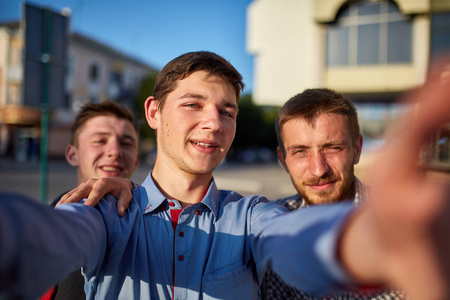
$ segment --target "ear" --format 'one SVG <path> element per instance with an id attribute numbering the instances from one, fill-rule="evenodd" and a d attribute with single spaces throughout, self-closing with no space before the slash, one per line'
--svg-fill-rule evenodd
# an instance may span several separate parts
<path id="1" fill-rule="evenodd" d="M 285 159 L 285 155 L 284 155 L 282 150 L 278 145 L 277 150 L 277 155 L 280 162 L 286 171 L 288 173 L 289 173 L 286 163 Z"/>
<path id="2" fill-rule="evenodd" d="M 78 167 L 78 162 L 79 164 L 78 157 L 78 148 L 71 144 L 66 147 L 65 156 L 66 160 L 70 165 L 74 167 Z"/>
<path id="3" fill-rule="evenodd" d="M 158 125 L 159 118 L 158 101 L 152 96 L 151 96 L 146 99 L 145 104 L 145 113 L 147 122 L 152 129 L 157 129 Z"/>
<path id="4" fill-rule="evenodd" d="M 354 161 L 353 162 L 354 164 L 358 164 L 360 159 L 362 149 L 363 141 L 363 137 L 364 136 L 360 135 L 356 142 L 355 147 Z"/>

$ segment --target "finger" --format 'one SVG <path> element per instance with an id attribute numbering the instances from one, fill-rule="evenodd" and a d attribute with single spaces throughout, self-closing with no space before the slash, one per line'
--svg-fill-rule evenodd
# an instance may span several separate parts
<path id="1" fill-rule="evenodd" d="M 124 215 L 127 208 L 128 208 L 130 201 L 131 203 L 132 195 L 131 190 L 123 190 L 121 194 L 120 194 L 118 198 L 118 202 L 117 207 L 119 215 L 122 216 Z"/>
<path id="2" fill-rule="evenodd" d="M 68 192 L 63 195 L 55 206 L 56 207 L 61 204 L 66 203 L 68 197 L 73 194 L 73 190 L 72 190 Z"/>
<path id="3" fill-rule="evenodd" d="M 79 202 L 86 197 L 89 193 L 90 187 L 82 184 L 76 188 L 65 194 L 58 203 L 57 206 L 61 204 L 73 203 L 77 203 Z"/>
<path id="4" fill-rule="evenodd" d="M 85 202 L 85 204 L 93 207 L 98 204 L 98 202 L 102 199 L 105 194 L 110 193 L 111 193 L 111 188 L 109 185 L 109 181 L 108 181 L 103 178 L 100 179 L 96 180 L 95 183 L 90 191 L 90 192 L 87 196 L 86 194 L 87 199 Z"/>
<path id="5" fill-rule="evenodd" d="M 82 182 L 79 186 L 65 194 L 58 203 L 58 205 L 68 203 L 77 203 L 81 201 L 82 199 L 87 198 L 98 180 L 94 178 L 92 178 L 87 181 L 83 183 Z"/>

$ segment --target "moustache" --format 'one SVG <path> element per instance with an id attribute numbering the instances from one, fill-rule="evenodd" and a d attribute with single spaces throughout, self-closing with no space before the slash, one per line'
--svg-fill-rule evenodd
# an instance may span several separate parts
<path id="1" fill-rule="evenodd" d="M 326 184 L 334 182 L 341 180 L 341 177 L 338 175 L 333 175 L 331 176 L 319 178 L 312 178 L 308 180 L 303 182 L 304 185 L 309 186 L 315 185 Z"/>

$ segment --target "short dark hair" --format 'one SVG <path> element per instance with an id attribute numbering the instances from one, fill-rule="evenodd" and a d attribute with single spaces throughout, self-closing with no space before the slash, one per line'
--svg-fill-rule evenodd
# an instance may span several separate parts
<path id="1" fill-rule="evenodd" d="M 307 122 L 312 123 L 316 117 L 322 114 L 333 113 L 342 115 L 347 123 L 353 142 L 357 140 L 360 135 L 360 131 L 356 109 L 350 99 L 333 90 L 325 88 L 319 88 L 315 89 L 308 89 L 301 93 L 296 95 L 287 101 L 280 110 L 276 123 L 276 132 L 279 146 L 282 150 L 284 155 L 286 155 L 286 150 L 283 143 L 281 133 L 282 126 L 288 121 L 294 118 L 301 118 Z"/>
<path id="2" fill-rule="evenodd" d="M 208 71 L 210 76 L 217 76 L 229 83 L 234 87 L 236 95 L 236 100 L 238 101 L 240 97 L 240 92 L 244 89 L 244 84 L 242 80 L 242 75 L 234 68 L 232 64 L 222 57 L 214 53 L 206 51 L 198 51 L 184 54 L 170 61 L 159 73 L 156 78 L 153 95 L 158 102 L 158 108 L 162 109 L 165 103 L 168 94 L 174 90 L 177 81 L 185 78 L 197 71 Z"/>
<path id="3" fill-rule="evenodd" d="M 76 117 L 71 129 L 71 144 L 77 146 L 78 146 L 78 137 L 80 133 L 81 129 L 86 122 L 91 119 L 98 116 L 113 116 L 119 119 L 122 119 L 130 121 L 137 133 L 138 129 L 133 113 L 127 108 L 115 102 L 106 101 L 99 103 L 88 103 L 84 104 L 79 112 Z"/>

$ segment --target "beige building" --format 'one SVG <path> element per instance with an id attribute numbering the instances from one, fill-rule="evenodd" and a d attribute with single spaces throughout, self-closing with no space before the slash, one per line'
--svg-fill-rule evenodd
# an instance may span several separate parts
<path id="1" fill-rule="evenodd" d="M 66 59 L 64 63 L 65 73 L 63 92 L 57 99 L 49 99 L 53 102 L 50 111 L 49 142 L 48 151 L 50 156 L 63 156 L 65 147 L 69 140 L 71 123 L 80 106 L 85 102 L 117 101 L 134 110 L 135 101 L 142 79 L 152 73 L 157 73 L 156 69 L 129 55 L 116 50 L 100 42 L 83 35 L 74 32 L 67 34 Z M 33 160 L 37 158 L 37 150 L 39 145 L 41 111 L 39 106 L 26 104 L 24 100 L 25 78 L 25 68 L 28 61 L 24 56 L 25 32 L 25 25 L 21 22 L 0 24 L 0 155 L 12 155 L 19 160 Z"/>
<path id="2" fill-rule="evenodd" d="M 424 81 L 431 58 L 443 51 L 450 51 L 450 0 L 367 0 L 357 1 L 335 0 L 252 0 L 247 11 L 247 47 L 249 52 L 254 55 L 254 70 L 253 99 L 257 105 L 281 106 L 286 100 L 307 88 L 326 87 L 334 89 L 349 96 L 355 103 L 358 109 L 362 131 L 368 141 L 381 138 L 386 125 L 405 108 L 395 103 L 401 94 L 421 85 Z M 444 128 L 436 138 L 436 143 L 429 158 L 433 163 L 450 169 L 450 130 Z"/>

